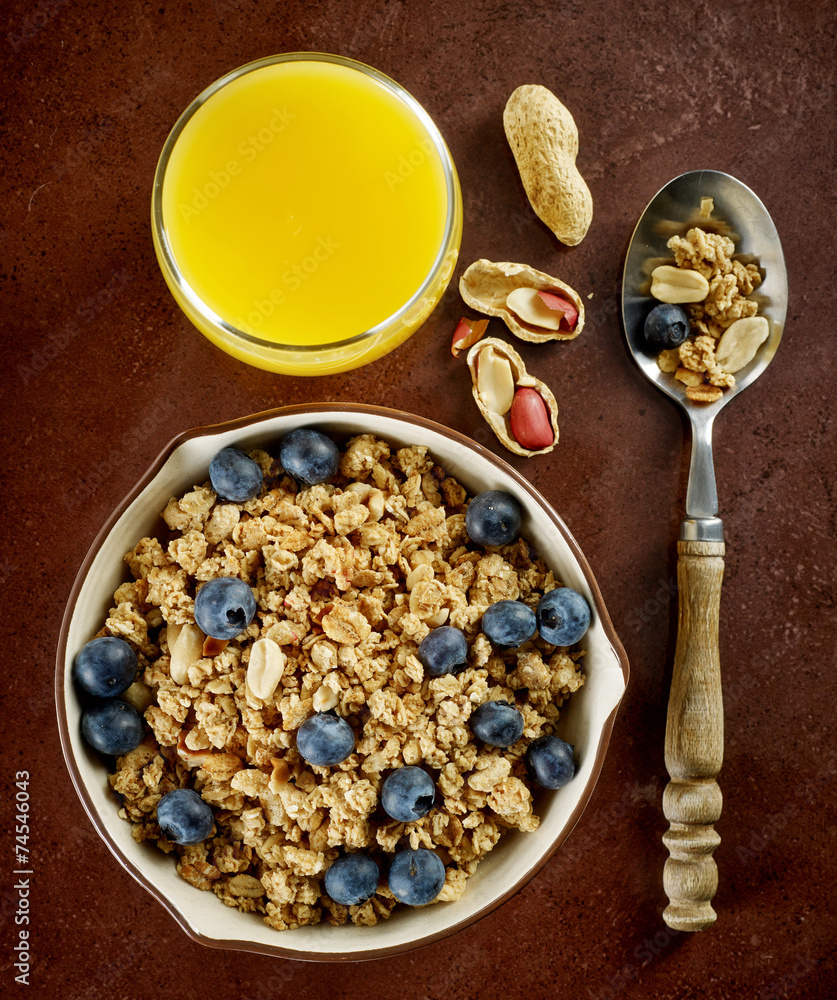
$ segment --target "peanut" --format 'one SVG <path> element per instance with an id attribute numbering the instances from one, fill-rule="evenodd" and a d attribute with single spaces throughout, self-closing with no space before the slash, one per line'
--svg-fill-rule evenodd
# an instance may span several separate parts
<path id="1" fill-rule="evenodd" d="M 715 353 L 716 364 L 727 373 L 737 372 L 751 362 L 758 349 L 769 335 L 769 322 L 763 315 L 738 319 L 730 325 L 718 341 Z"/>
<path id="2" fill-rule="evenodd" d="M 285 655 L 277 643 L 268 638 L 262 638 L 253 643 L 250 653 L 250 658 L 247 670 L 246 682 L 252 694 L 263 702 L 272 696 L 284 672 L 285 664 Z"/>
<path id="3" fill-rule="evenodd" d="M 661 265 L 653 270 L 652 274 L 651 295 L 659 301 L 671 304 L 680 304 L 702 302 L 706 297 L 709 291 L 709 284 L 706 278 L 695 270 L 675 267 L 670 265 Z"/>
<path id="4" fill-rule="evenodd" d="M 188 683 L 188 669 L 203 657 L 203 647 L 206 636 L 197 625 L 192 623 L 183 625 L 172 648 L 170 643 L 170 674 L 175 683 L 182 685 Z M 169 627 L 169 640 L 171 644 L 171 627 Z"/>
<path id="5" fill-rule="evenodd" d="M 531 450 L 549 447 L 554 441 L 554 432 L 551 426 L 548 412 L 545 402 L 536 390 L 530 387 L 523 387 L 516 390 L 510 413 L 510 423 L 513 436 L 520 445 Z"/>
<path id="6" fill-rule="evenodd" d="M 547 88 L 537 85 L 524 85 L 516 89 L 509 98 L 503 116 L 505 132 L 517 164 L 526 194 L 536 214 L 553 232 L 560 241 L 571 247 L 580 243 L 586 234 L 592 219 L 593 207 L 592 196 L 576 165 L 578 146 L 578 131 L 572 116 L 562 103 Z"/>
<path id="7" fill-rule="evenodd" d="M 383 515 L 385 508 L 385 498 L 382 491 L 366 483 L 355 482 L 348 486 L 347 491 L 358 493 L 362 503 L 366 505 L 369 511 L 369 516 L 368 520 L 371 522 L 379 522 Z"/>
<path id="8" fill-rule="evenodd" d="M 502 415 L 510 410 L 514 395 L 514 379 L 509 361 L 490 346 L 480 353 L 477 371 L 477 390 L 485 406 L 493 412 Z"/>
<path id="9" fill-rule="evenodd" d="M 521 287 L 514 290 L 507 297 L 506 304 L 521 320 L 534 326 L 552 330 L 558 330 L 563 316 L 561 312 L 549 308 L 540 297 L 535 289 Z"/>

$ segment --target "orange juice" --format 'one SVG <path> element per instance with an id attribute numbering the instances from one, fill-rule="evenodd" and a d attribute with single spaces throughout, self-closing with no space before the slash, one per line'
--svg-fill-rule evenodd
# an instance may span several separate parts
<path id="1" fill-rule="evenodd" d="M 393 82 L 368 68 L 336 57 L 296 54 L 250 65 L 227 78 L 190 115 L 162 156 L 154 191 L 159 215 L 154 239 L 166 279 L 189 317 L 219 346 L 243 360 L 274 370 L 313 374 L 355 367 L 385 353 L 408 336 L 438 301 L 455 263 L 461 225 L 458 184 L 443 141 L 422 109 Z"/>

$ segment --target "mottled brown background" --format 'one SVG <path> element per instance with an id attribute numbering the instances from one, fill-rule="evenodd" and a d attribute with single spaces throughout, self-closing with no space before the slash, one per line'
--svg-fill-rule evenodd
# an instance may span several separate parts
<path id="1" fill-rule="evenodd" d="M 478 2 L 140 2 L 8 1 L 2 4 L 2 158 L 3 384 L 2 728 L 0 777 L 7 792 L 18 767 L 32 772 L 34 958 L 29 995 L 60 997 L 346 996 L 352 998 L 829 997 L 835 991 L 835 917 L 829 912 L 837 827 L 834 783 L 835 393 L 835 7 L 823 2 Z M 183 429 L 288 403 L 361 399 L 429 415 L 498 449 L 554 503 L 588 555 L 632 664 L 632 678 L 597 791 L 565 849 L 514 899 L 475 926 L 425 950 L 393 960 L 337 968 L 206 949 L 190 941 L 161 907 L 122 870 L 92 830 L 65 772 L 56 731 L 52 684 L 58 625 L 77 568 L 104 519 L 168 440 Z M 439 123 L 460 170 L 465 208 L 462 266 L 479 257 L 520 260 L 561 276 L 592 299 L 587 330 L 576 342 L 521 350 L 526 360 L 554 389 L 561 407 L 561 444 L 549 458 L 514 459 L 488 436 L 470 397 L 465 364 L 452 362 L 446 346 L 463 306 L 454 292 L 411 341 L 367 369 L 325 379 L 293 379 L 250 369 L 212 348 L 179 313 L 156 267 L 148 221 L 152 176 L 159 151 L 180 110 L 209 82 L 240 64 L 278 51 L 329 50 L 372 63 L 412 90 Z M 675 174 L 701 166 L 730 171 L 752 186 L 770 209 L 783 240 L 792 291 L 785 340 L 768 374 L 724 412 L 717 429 L 717 474 L 728 547 L 721 634 L 727 725 L 716 928 L 698 936 L 668 936 L 661 921 L 663 735 L 673 633 L 673 549 L 685 491 L 688 442 L 673 404 L 643 381 L 624 350 L 617 309 L 622 258 L 634 224 L 651 195 Z M 567 250 L 528 212 L 500 120 L 511 89 L 531 81 L 550 86 L 572 110 L 582 135 L 579 163 L 596 199 L 593 225 L 582 246 Z M 7 793 L 1 813 L 2 989 L 16 996 L 12 968 L 12 805 Z"/>

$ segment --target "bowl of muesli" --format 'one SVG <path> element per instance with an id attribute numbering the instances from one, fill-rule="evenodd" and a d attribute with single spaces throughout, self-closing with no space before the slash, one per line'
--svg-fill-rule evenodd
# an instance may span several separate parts
<path id="1" fill-rule="evenodd" d="M 360 960 L 406 951 L 445 936 L 484 916 L 528 882 L 569 835 L 593 792 L 628 676 L 628 660 L 611 624 L 595 579 L 577 543 L 553 508 L 521 475 L 480 444 L 425 418 L 373 406 L 323 404 L 286 408 L 184 433 L 171 442 L 103 527 L 79 571 L 65 614 L 57 657 L 56 700 L 63 751 L 74 785 L 94 826 L 115 857 L 199 943 L 299 959 Z M 335 462 L 317 482 L 295 466 L 292 442 L 324 441 Z M 234 448 L 234 475 L 254 470 L 258 484 L 238 498 L 218 462 Z M 129 664 L 116 697 L 102 697 L 103 668 L 110 682 Z M 335 732 L 349 743 L 332 758 L 322 749 Z M 568 598 L 567 626 L 548 617 Z"/>

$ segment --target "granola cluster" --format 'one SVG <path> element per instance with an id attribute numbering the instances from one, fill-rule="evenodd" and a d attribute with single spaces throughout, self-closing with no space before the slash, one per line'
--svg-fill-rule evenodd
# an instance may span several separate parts
<path id="1" fill-rule="evenodd" d="M 709 281 L 709 291 L 704 301 L 687 305 L 692 333 L 679 348 L 661 351 L 657 360 L 661 371 L 671 373 L 686 385 L 689 397 L 697 401 L 710 402 L 721 397 L 722 390 L 736 385 L 734 375 L 726 371 L 716 362 L 715 353 L 718 341 L 726 330 L 737 320 L 758 315 L 758 303 L 748 297 L 762 280 L 758 267 L 752 263 L 744 264 L 734 259 L 735 245 L 730 238 L 695 227 L 690 229 L 685 237 L 673 236 L 667 244 L 673 253 L 677 267 L 696 271 Z"/>
<path id="2" fill-rule="evenodd" d="M 342 851 L 361 849 L 380 858 L 404 846 L 434 849 L 447 866 L 441 900 L 456 900 L 479 863 L 507 829 L 530 831 L 538 827 L 523 755 L 530 740 L 553 730 L 561 705 L 583 682 L 578 653 L 550 646 L 538 637 L 514 652 L 498 653 L 479 629 L 483 611 L 494 601 L 518 598 L 532 607 L 557 581 L 523 538 L 495 550 L 476 547 L 465 533 L 466 492 L 419 445 L 394 451 L 384 442 L 367 433 L 349 440 L 332 483 L 300 489 L 265 451 L 250 452 L 265 474 L 260 496 L 242 504 L 224 502 L 205 484 L 168 503 L 163 514 L 169 536 L 142 539 L 125 558 L 134 580 L 119 587 L 101 634 L 122 637 L 137 650 L 142 678 L 127 695 L 140 701 L 152 733 L 138 748 L 119 758 L 109 781 L 122 798 L 121 816 L 133 823 L 133 836 L 174 854 L 183 879 L 280 930 L 319 922 L 373 924 L 388 916 L 397 903 L 384 883 L 364 905 L 344 907 L 325 895 L 322 875 Z M 201 583 L 220 576 L 238 576 L 252 587 L 259 610 L 247 630 L 228 644 L 208 640 L 181 684 L 172 678 L 170 648 L 180 628 L 194 623 L 194 596 Z M 155 809 L 163 793 L 184 785 L 196 789 L 215 812 L 215 835 L 196 846 L 177 846 L 161 836 Z M 313 712 L 331 709 L 349 721 L 357 737 L 355 751 L 341 764 L 328 768 L 307 765 L 296 750 L 295 731 Z M 389 819 L 379 806 L 380 785 L 392 768 L 419 764 L 432 772 L 437 784 L 436 806 L 422 819 L 406 824 Z M 416 650 L 427 631 L 443 623 L 462 628 L 469 640 L 468 667 L 456 675 L 426 678 Z M 467 724 L 473 708 L 493 698 L 514 702 L 525 717 L 524 738 L 506 750 L 476 742 Z M 245 681 L 253 643 L 264 636 L 282 646 L 284 670 L 273 695 L 262 701 Z"/>

